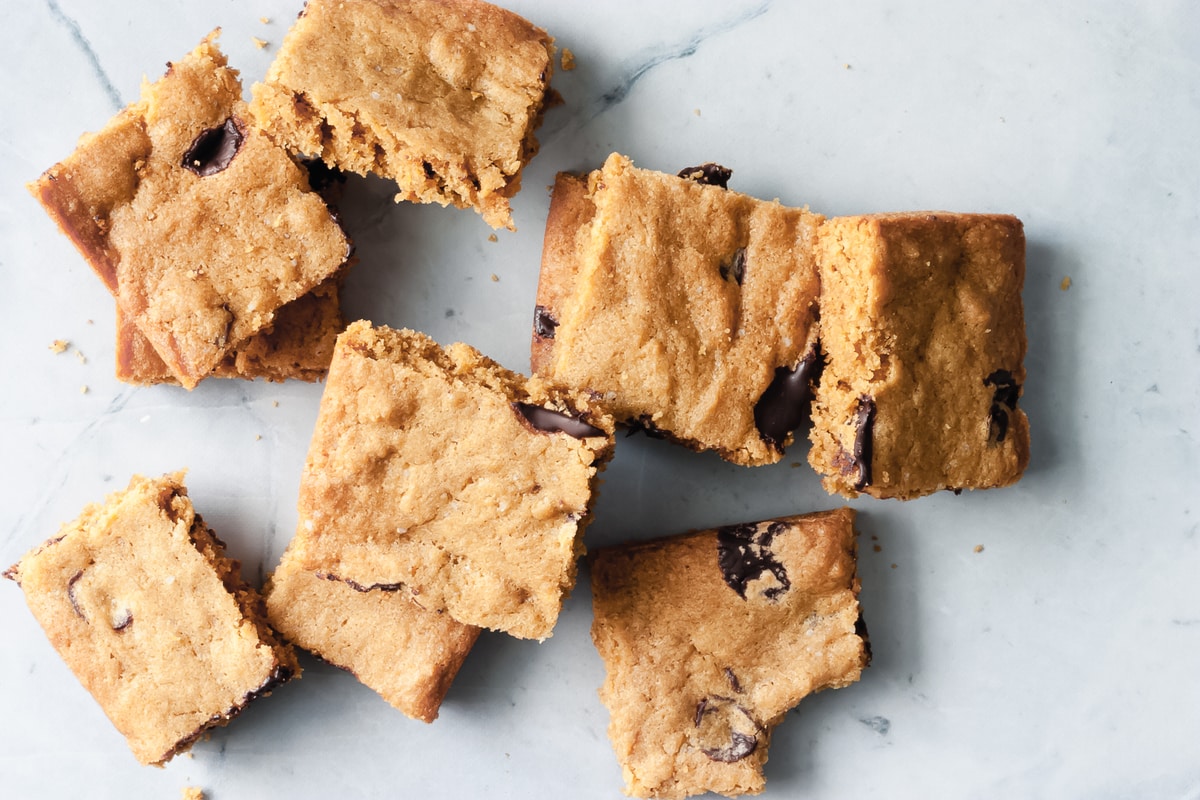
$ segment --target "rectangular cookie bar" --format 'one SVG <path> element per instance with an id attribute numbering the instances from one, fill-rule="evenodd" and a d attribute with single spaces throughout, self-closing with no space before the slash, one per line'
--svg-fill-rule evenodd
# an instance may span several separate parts
<path id="1" fill-rule="evenodd" d="M 264 590 L 270 621 L 290 642 L 315 654 L 325 661 L 346 670 L 407 716 L 432 723 L 453 680 L 478 637 L 481 629 L 457 622 L 449 614 L 426 610 L 406 594 L 382 589 L 362 591 L 345 582 L 323 578 L 301 567 L 304 535 L 295 538 Z"/>
<path id="2" fill-rule="evenodd" d="M 226 558 L 223 545 L 195 512 L 179 473 L 152 480 L 135 475 L 126 490 L 112 494 L 103 505 L 92 505 L 55 536 L 4 573 L 23 588 L 28 605 L 54 647 L 125 738 L 137 759 L 144 764 L 161 764 L 187 749 L 208 729 L 229 723 L 250 702 L 300 672 L 292 649 L 277 639 L 267 623 L 262 597 L 241 579 L 238 562 Z"/>
<path id="3" fill-rule="evenodd" d="M 589 556 L 594 605 L 593 639 L 608 671 L 600 695 L 610 714 L 609 735 L 626 779 L 625 793 L 635 797 L 680 798 L 710 791 L 728 795 L 761 792 L 770 734 L 785 713 L 814 691 L 842 687 L 858 680 L 871 655 L 860 613 L 853 510 L 845 509 L 738 525 L 595 551 Z"/>
<path id="4" fill-rule="evenodd" d="M 343 170 L 391 178 L 400 186 L 396 199 L 476 209 L 490 226 L 514 228 L 508 200 L 519 190 L 521 171 L 539 148 L 534 134 L 549 96 L 553 46 L 546 32 L 513 13 L 479 0 L 311 0 L 286 36 L 264 82 L 253 87 L 252 110 L 262 129 L 299 154 L 318 157 Z"/>
<path id="5" fill-rule="evenodd" d="M 573 586 L 597 476 L 611 455 L 613 422 L 586 393 L 565 391 L 506 370 L 465 344 L 455 344 L 444 350 L 424 334 L 355 322 L 338 339 L 300 487 L 298 533 L 307 537 L 302 567 L 360 588 L 402 591 L 431 611 L 445 610 L 462 623 L 506 631 L 518 637 L 542 639 L 550 636 L 564 597 Z"/>
<path id="6" fill-rule="evenodd" d="M 729 171 L 711 164 L 685 170 L 676 176 L 635 168 L 627 158 L 613 153 L 601 169 L 583 177 L 559 174 L 547 223 L 532 342 L 533 372 L 563 384 L 595 390 L 620 422 L 662 434 L 697 450 L 715 450 L 725 459 L 744 466 L 778 462 L 795 429 L 807 416 L 813 369 L 817 362 L 817 303 L 819 284 L 812 249 L 820 216 L 726 190 Z"/>
<path id="7" fill-rule="evenodd" d="M 349 241 L 319 195 L 310 190 L 304 169 L 251 123 L 238 77 L 215 45 L 215 32 L 155 83 L 144 85 L 142 100 L 122 110 L 100 133 L 84 136 L 75 152 L 29 187 L 117 298 L 122 314 L 143 333 L 173 376 L 188 389 L 210 374 L 238 344 L 273 323 L 276 309 L 302 296 L 338 271 L 350 255 Z"/>
<path id="8" fill-rule="evenodd" d="M 817 251 L 821 274 L 822 346 L 827 358 L 814 406 L 809 460 L 830 492 L 906 499 L 945 489 L 961 490 L 1005 486 L 1017 481 L 1029 462 L 1029 424 L 1018 403 L 1025 377 L 1026 341 L 1021 294 L 1025 269 L 1025 241 L 1021 222 L 1013 216 L 919 212 L 836 218 L 822 224 Z"/>

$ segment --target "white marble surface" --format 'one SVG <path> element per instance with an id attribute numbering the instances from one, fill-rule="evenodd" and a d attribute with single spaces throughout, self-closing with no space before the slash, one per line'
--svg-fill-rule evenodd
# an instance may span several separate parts
<path id="1" fill-rule="evenodd" d="M 767 768 L 767 797 L 1200 798 L 1200 269 L 1200 10 L 1195 3 L 891 2 L 512 2 L 576 53 L 579 68 L 554 78 L 567 103 L 549 114 L 514 212 L 520 231 L 489 242 L 489 229 L 471 212 L 392 204 L 382 181 L 352 181 L 343 213 L 363 258 L 346 287 L 349 314 L 473 344 L 512 368 L 524 370 L 549 183 L 557 170 L 595 167 L 614 149 L 662 171 L 714 159 L 735 169 L 733 188 L 830 214 L 929 208 L 1017 213 L 1030 241 L 1025 299 L 1030 344 L 1025 399 L 1035 435 L 1032 468 L 1015 488 L 898 503 L 861 500 L 863 598 L 876 658 L 859 685 L 807 699 L 777 730 Z M 196 505 L 256 579 L 272 567 L 295 525 L 294 497 L 321 386 L 208 381 L 195 391 L 122 386 L 113 379 L 112 300 L 21 185 L 70 151 L 81 132 L 96 129 L 214 26 L 248 84 L 262 77 L 299 3 L 295 0 L 38 1 L 6 4 L 0 35 L 0 237 L 0 360 L 5 366 L 0 403 L 0 564 L 7 565 L 131 475 L 187 468 Z M 619 797 L 622 783 L 596 692 L 604 671 L 588 637 L 591 614 L 586 574 L 545 645 L 485 634 L 432 727 L 406 719 L 345 673 L 306 660 L 306 674 L 164 769 L 142 768 L 49 646 L 11 583 L 0 586 L 0 795 L 7 797 L 172 797 L 190 783 L 219 799 L 271 797 Z M 620 440 L 587 542 L 592 545 L 834 506 L 796 448 L 780 466 L 748 470 L 640 437 Z M 55 338 L 72 342 L 62 356 L 46 349 Z"/>

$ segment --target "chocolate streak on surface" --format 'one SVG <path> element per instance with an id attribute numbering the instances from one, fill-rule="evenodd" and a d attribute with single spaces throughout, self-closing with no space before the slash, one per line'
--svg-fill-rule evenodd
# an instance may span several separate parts
<path id="1" fill-rule="evenodd" d="M 512 407 L 529 426 L 540 432 L 551 433 L 562 432 L 578 439 L 604 435 L 603 431 L 587 423 L 576 417 L 532 404 L 517 402 L 513 402 Z"/>
<path id="2" fill-rule="evenodd" d="M 545 306 L 537 305 L 535 309 L 534 328 L 536 335 L 541 338 L 548 339 L 553 339 L 555 336 L 555 330 L 559 323 Z"/>
<path id="3" fill-rule="evenodd" d="M 218 173 L 227 168 L 239 150 L 244 138 L 244 133 L 241 125 L 234 117 L 230 117 L 219 127 L 206 130 L 198 135 L 183 156 L 182 166 L 201 177 L 207 177 Z"/>
<path id="4" fill-rule="evenodd" d="M 989 439 L 999 443 L 1004 441 L 1006 437 L 1011 413 L 1015 411 L 1020 392 L 1020 385 L 1016 383 L 1014 377 L 1010 371 L 1002 369 L 993 372 L 984 379 L 984 385 L 995 387 L 990 413 Z"/>
<path id="5" fill-rule="evenodd" d="M 719 273 L 722 279 L 728 281 L 731 275 L 739 287 L 743 284 L 746 267 L 746 253 L 745 248 L 738 248 L 734 253 L 729 262 L 719 267 Z"/>
<path id="6" fill-rule="evenodd" d="M 773 379 L 756 404 L 754 411 L 755 424 L 763 440 L 780 452 L 788 434 L 800 426 L 808 415 L 812 397 L 811 387 L 820 366 L 817 350 L 813 349 L 806 353 L 802 360 L 793 368 L 781 367 L 777 368 Z"/>
<path id="7" fill-rule="evenodd" d="M 759 530 L 761 524 L 743 524 L 717 529 L 718 564 L 725 582 L 742 598 L 746 599 L 747 586 L 769 571 L 781 585 L 767 588 L 761 594 L 771 601 L 790 589 L 790 581 L 782 564 L 775 559 L 770 547 L 773 537 L 787 529 L 786 522 L 772 522 L 763 530 Z"/>
<path id="8" fill-rule="evenodd" d="M 84 575 L 81 569 L 69 579 L 67 586 L 67 595 L 71 605 L 76 614 L 82 619 L 87 619 L 77 601 L 75 591 L 75 583 Z"/>
<path id="9" fill-rule="evenodd" d="M 743 693 L 741 685 L 732 669 L 728 667 L 724 668 L 724 673 L 730 684 L 733 691 L 739 694 Z"/>
<path id="10" fill-rule="evenodd" d="M 732 174 L 732 170 L 718 164 L 710 162 L 702 165 L 685 168 L 678 173 L 678 177 L 693 181 L 700 184 L 717 186 L 723 189 L 728 189 L 728 182 Z"/>
<path id="11" fill-rule="evenodd" d="M 351 579 L 342 577 L 331 573 L 317 572 L 316 576 L 321 579 L 340 582 L 345 584 L 357 592 L 366 593 L 373 590 L 388 591 L 399 591 L 406 585 L 402 582 L 392 583 L 362 584 Z"/>

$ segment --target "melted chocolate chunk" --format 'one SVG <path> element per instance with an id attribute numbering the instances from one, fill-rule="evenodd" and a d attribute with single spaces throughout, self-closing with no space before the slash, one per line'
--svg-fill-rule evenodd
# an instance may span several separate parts
<path id="1" fill-rule="evenodd" d="M 788 434 L 800 426 L 808 416 L 812 397 L 811 386 L 821 365 L 815 349 L 809 351 L 794 368 L 779 367 L 775 371 L 775 376 L 756 404 L 754 412 L 755 425 L 764 441 L 782 453 L 782 445 Z"/>
<path id="2" fill-rule="evenodd" d="M 747 599 L 746 593 L 748 585 L 769 572 L 779 584 L 762 590 L 762 595 L 769 600 L 773 600 L 790 589 L 790 581 L 782 564 L 776 560 L 771 550 L 771 542 L 776 535 L 787 529 L 787 524 L 774 521 L 763 530 L 759 530 L 760 525 L 744 524 L 721 528 L 717 530 L 718 552 L 718 564 L 726 583 L 743 599 Z"/>
<path id="3" fill-rule="evenodd" d="M 732 689 L 736 693 L 741 694 L 743 691 L 735 674 L 731 668 L 727 667 L 724 669 L 724 673 L 730 684 Z"/>
<path id="4" fill-rule="evenodd" d="M 871 465 L 873 454 L 873 426 L 876 410 L 876 406 L 873 399 L 865 395 L 860 397 L 856 421 L 856 433 L 853 448 L 853 459 L 858 471 L 858 477 L 855 483 L 855 490 L 860 491 L 871 483 Z"/>
<path id="5" fill-rule="evenodd" d="M 86 620 L 86 617 L 78 603 L 75 591 L 75 585 L 79 579 L 84 575 L 82 570 L 73 575 L 69 580 L 67 586 L 67 592 L 68 598 L 73 609 L 78 616 Z"/>
<path id="6" fill-rule="evenodd" d="M 558 322 L 551 314 L 547 308 L 541 305 L 537 305 L 535 309 L 534 329 L 536 334 L 539 338 L 552 339 L 555 337 L 555 330 L 558 326 Z"/>
<path id="7" fill-rule="evenodd" d="M 985 385 L 995 387 L 990 413 L 989 440 L 999 443 L 1005 440 L 1010 421 L 1010 415 L 1015 411 L 1020 392 L 1020 387 L 1009 370 L 995 370 L 983 380 Z"/>
<path id="8" fill-rule="evenodd" d="M 114 614 L 111 620 L 111 626 L 114 631 L 122 632 L 132 624 L 133 620 L 133 615 L 129 609 L 125 609 L 120 612 Z"/>
<path id="9" fill-rule="evenodd" d="M 578 439 L 604 435 L 603 431 L 585 422 L 579 418 L 531 404 L 516 402 L 511 405 L 529 425 L 536 430 L 548 433 L 562 432 Z"/>
<path id="10" fill-rule="evenodd" d="M 405 583 L 388 583 L 362 584 L 351 579 L 342 577 L 331 573 L 317 572 L 316 576 L 321 579 L 344 583 L 355 591 L 362 593 L 366 593 L 373 590 L 388 591 L 397 591 L 405 587 Z"/>
<path id="11" fill-rule="evenodd" d="M 627 438 L 641 432 L 649 438 L 658 439 L 666 439 L 667 435 L 659 429 L 654 423 L 651 416 L 647 414 L 644 414 L 635 419 L 626 420 L 624 423 L 629 429 L 626 435 Z"/>
<path id="12" fill-rule="evenodd" d="M 694 720 L 701 752 L 714 761 L 733 763 L 751 755 L 756 749 L 761 728 L 746 709 L 728 697 L 712 696 L 698 702 Z M 714 742 L 717 746 L 703 746 L 709 742 Z"/>
<path id="13" fill-rule="evenodd" d="M 678 177 L 694 181 L 701 184 L 717 186 L 724 189 L 728 189 L 728 182 L 732 174 L 732 170 L 714 163 L 707 163 L 699 166 L 685 168 L 678 173 Z"/>
<path id="14" fill-rule="evenodd" d="M 183 157 L 182 166 L 202 177 L 207 177 L 218 173 L 227 168 L 239 150 L 244 138 L 244 133 L 238 121 L 230 116 L 221 127 L 213 128 L 204 131 L 197 136 Z"/>
<path id="15" fill-rule="evenodd" d="M 719 271 L 721 278 L 727 281 L 732 277 L 740 287 L 743 283 L 746 266 L 746 261 L 745 248 L 738 248 L 734 253 L 729 262 L 720 266 Z"/>

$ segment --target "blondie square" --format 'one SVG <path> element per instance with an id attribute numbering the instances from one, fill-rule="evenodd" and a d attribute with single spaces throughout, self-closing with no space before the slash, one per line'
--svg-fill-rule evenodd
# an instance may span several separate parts
<path id="1" fill-rule="evenodd" d="M 342 581 L 325 579 L 301 567 L 304 536 L 300 535 L 292 542 L 264 591 L 271 622 L 290 642 L 315 654 L 325 661 L 346 670 L 407 716 L 432 723 L 451 684 L 480 633 L 480 629 L 457 622 L 446 613 L 424 609 L 406 594 L 377 588 L 364 591 Z"/>
<path id="2" fill-rule="evenodd" d="M 709 791 L 730 795 L 761 792 L 770 734 L 788 710 L 810 693 L 857 682 L 871 655 L 859 609 L 854 511 L 846 509 L 733 526 L 596 551 L 590 556 L 594 612 L 593 639 L 608 671 L 600 696 L 610 712 L 609 735 L 626 777 L 626 793 L 636 797 L 680 798 Z"/>
<path id="3" fill-rule="evenodd" d="M 260 126 L 281 143 L 300 154 L 319 157 L 342 170 L 391 178 L 400 186 L 396 199 L 476 209 L 493 228 L 513 227 L 509 202 L 519 189 L 522 169 L 539 148 L 534 134 L 548 99 L 553 48 L 548 34 L 513 13 L 478 0 L 310 0 L 286 37 L 264 83 L 254 86 L 252 109 Z"/>
<path id="4" fill-rule="evenodd" d="M 573 586 L 597 476 L 611 455 L 613 423 L 586 392 L 571 392 L 509 372 L 463 343 L 443 349 L 424 334 L 355 322 L 338 339 L 301 483 L 298 532 L 307 538 L 301 567 L 360 589 L 400 590 L 430 611 L 444 610 L 462 623 L 506 631 L 518 637 L 544 639 L 550 635 L 564 597 Z"/>
<path id="5" fill-rule="evenodd" d="M 23 588 L 28 605 L 57 651 L 125 738 L 137 759 L 144 764 L 161 764 L 186 749 L 208 729 L 228 723 L 251 701 L 300 672 L 292 649 L 278 640 L 268 625 L 261 596 L 240 578 L 239 563 L 225 557 L 224 547 L 195 512 L 182 483 L 182 473 L 151 480 L 135 475 L 127 489 L 109 496 L 104 504 L 87 507 L 80 517 L 4 573 Z"/>
<path id="6" fill-rule="evenodd" d="M 142 99 L 121 112 L 98 134 L 84 136 L 75 152 L 29 187 L 115 295 L 123 317 L 137 326 L 173 376 L 188 389 L 212 372 L 238 344 L 273 323 L 278 308 L 302 296 L 339 270 L 350 254 L 349 241 L 319 195 L 310 190 L 304 169 L 252 124 L 237 75 L 215 45 L 215 32 L 155 83 L 143 86 Z"/>
<path id="7" fill-rule="evenodd" d="M 821 274 L 822 346 L 827 359 L 814 406 L 809 460 L 830 492 L 908 499 L 943 489 L 972 489 L 1005 486 L 1018 480 L 1029 462 L 1029 422 L 1018 404 L 1025 378 L 1026 339 L 1021 295 L 1025 269 L 1025 241 L 1021 222 L 1013 216 L 921 212 L 834 218 L 823 224 L 817 245 Z"/>
<path id="8" fill-rule="evenodd" d="M 635 168 L 627 158 L 613 153 L 601 169 L 583 177 L 559 174 L 547 223 L 532 342 L 533 372 L 566 385 L 594 390 L 618 421 L 665 435 L 696 450 L 715 450 L 725 459 L 744 466 L 778 462 L 795 429 L 807 416 L 817 355 L 819 282 L 812 249 L 820 216 L 726 190 L 729 171 L 712 164 L 685 170 L 676 176 Z"/>

